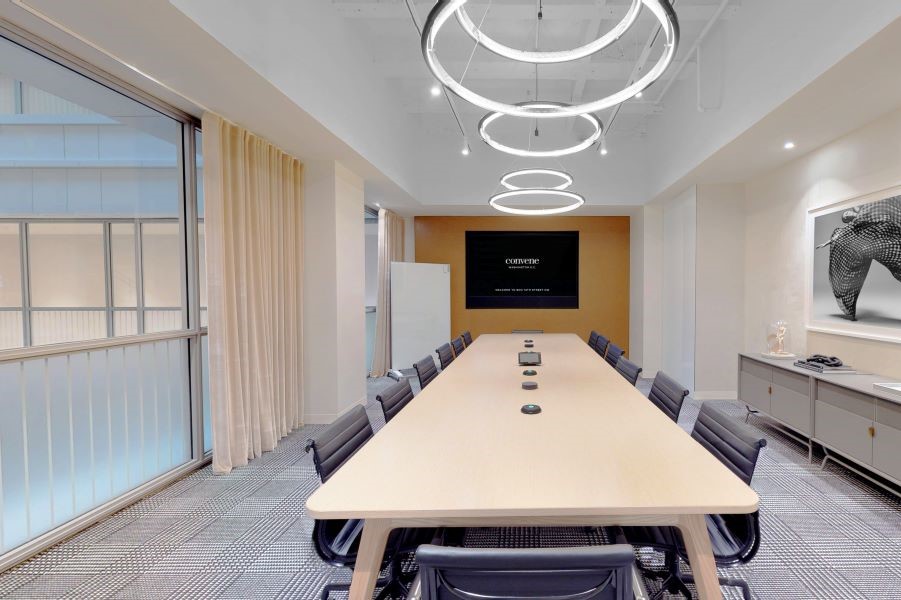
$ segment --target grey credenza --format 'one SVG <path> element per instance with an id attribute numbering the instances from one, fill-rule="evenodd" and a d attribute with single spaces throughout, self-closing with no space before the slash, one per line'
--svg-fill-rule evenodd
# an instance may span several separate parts
<path id="1" fill-rule="evenodd" d="M 738 358 L 738 398 L 751 409 L 765 414 L 785 427 L 808 446 L 809 458 L 812 454 L 812 440 L 823 446 L 825 454 L 823 465 L 829 460 L 836 461 L 881 485 L 883 483 L 868 476 L 869 471 L 901 486 L 901 396 L 874 388 L 873 383 L 892 381 L 892 378 L 869 374 L 820 374 L 793 366 L 792 361 L 775 360 L 749 354 L 740 354 Z M 863 467 L 863 472 L 854 467 Z"/>

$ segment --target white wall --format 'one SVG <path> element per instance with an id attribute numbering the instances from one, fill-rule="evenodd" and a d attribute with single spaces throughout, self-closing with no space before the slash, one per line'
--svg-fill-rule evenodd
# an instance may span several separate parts
<path id="1" fill-rule="evenodd" d="M 640 365 L 645 365 L 644 356 L 644 285 L 644 213 L 640 209 L 630 216 L 630 289 L 629 312 L 629 358 Z M 644 373 L 645 378 L 654 374 Z"/>
<path id="2" fill-rule="evenodd" d="M 740 184 L 725 185 L 698 185 L 697 190 L 697 232 L 695 305 L 696 309 L 695 338 L 695 382 L 694 397 L 698 399 L 724 399 L 737 397 L 736 380 L 736 355 L 744 346 L 744 279 L 743 268 L 745 252 L 744 237 L 744 186 Z"/>
<path id="3" fill-rule="evenodd" d="M 363 187 L 361 179 L 335 161 L 311 161 L 304 165 L 304 304 L 303 308 L 305 423 L 328 423 L 355 403 L 364 402 L 366 397 L 365 384 L 364 269 Z"/>
<path id="4" fill-rule="evenodd" d="M 806 333 L 804 307 L 806 291 L 805 280 L 808 252 L 805 231 L 808 210 L 901 184 L 901 110 L 897 110 L 778 169 L 761 175 L 748 182 L 746 193 L 746 223 L 744 348 L 750 351 L 760 351 L 763 346 L 763 332 L 767 323 L 780 319 L 787 319 L 792 325 L 793 351 L 798 354 L 821 353 L 838 356 L 847 362 L 894 377 L 901 377 L 901 345 L 820 333 Z"/>
<path id="5" fill-rule="evenodd" d="M 695 283 L 696 251 L 696 206 L 697 190 L 693 186 L 663 206 L 662 316 L 661 337 L 661 369 L 690 389 L 694 391 L 695 361 Z"/>
<path id="6" fill-rule="evenodd" d="M 641 279 L 634 279 L 633 287 L 639 286 L 642 297 L 642 339 L 641 352 L 644 377 L 653 377 L 661 367 L 661 334 L 663 311 L 663 278 L 663 207 L 659 204 L 650 204 L 642 208 L 642 235 L 643 243 Z"/>

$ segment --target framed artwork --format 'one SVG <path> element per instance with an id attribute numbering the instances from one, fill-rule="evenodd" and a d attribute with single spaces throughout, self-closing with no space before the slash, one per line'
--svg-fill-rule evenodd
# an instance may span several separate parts
<path id="1" fill-rule="evenodd" d="M 807 313 L 807 329 L 901 343 L 901 186 L 884 191 L 852 199 L 810 211 L 808 221 L 809 267 Z"/>

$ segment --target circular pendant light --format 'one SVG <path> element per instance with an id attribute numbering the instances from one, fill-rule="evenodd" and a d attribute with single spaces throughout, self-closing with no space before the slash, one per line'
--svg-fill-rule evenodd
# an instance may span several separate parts
<path id="1" fill-rule="evenodd" d="M 505 115 L 500 112 L 493 112 L 484 116 L 480 121 L 478 127 L 480 137 L 490 146 L 495 149 L 508 154 L 524 157 L 540 158 L 545 157 L 556 157 L 574 154 L 592 146 L 603 134 L 603 128 L 601 122 L 595 115 L 588 113 L 574 116 L 585 120 L 593 127 L 593 133 L 577 144 L 568 147 L 548 150 L 534 150 L 527 148 L 519 148 L 503 144 L 492 138 L 488 132 L 489 125 Z M 541 101 L 529 101 L 516 105 L 529 108 L 544 108 L 568 106 L 564 103 Z"/>
<path id="2" fill-rule="evenodd" d="M 531 216 L 551 215 L 565 213 L 576 209 L 583 205 L 585 201 L 581 195 L 570 191 L 550 189 L 536 189 L 529 188 L 503 192 L 493 195 L 489 200 L 489 205 L 502 212 L 518 215 Z M 563 206 L 551 208 L 519 208 L 505 205 L 500 202 L 504 200 L 515 197 L 529 196 L 546 195 L 566 198 L 572 202 Z"/>
<path id="3" fill-rule="evenodd" d="M 501 177 L 500 184 L 508 190 L 538 189 L 539 188 L 527 188 L 514 185 L 510 181 L 518 177 L 537 175 L 547 175 L 561 179 L 562 183 L 553 187 L 543 187 L 539 189 L 547 190 L 563 190 L 572 185 L 573 181 L 572 176 L 564 171 L 555 169 L 533 168 L 510 171 Z"/>
<path id="4" fill-rule="evenodd" d="M 426 64 L 434 76 L 453 93 L 463 99 L 490 112 L 522 117 L 541 118 L 557 118 L 597 112 L 617 105 L 630 99 L 656 81 L 673 61 L 679 38 L 679 27 L 677 18 L 668 0 L 641 0 L 642 5 L 650 10 L 659 22 L 665 37 L 665 46 L 660 58 L 643 76 L 618 92 L 596 100 L 574 105 L 562 105 L 547 103 L 532 107 L 505 103 L 485 97 L 464 86 L 449 74 L 438 59 L 435 47 L 437 35 L 450 17 L 469 0 L 438 0 L 428 16 L 422 32 L 421 47 Z M 563 51 L 563 58 L 556 56 L 552 62 L 563 62 L 586 56 L 580 55 L 581 49 Z M 483 36 L 477 27 L 475 32 L 476 40 L 481 45 Z"/>
<path id="5" fill-rule="evenodd" d="M 624 17 L 613 29 L 595 40 L 577 48 L 560 51 L 525 51 L 509 47 L 498 42 L 484 33 L 471 19 L 466 10 L 465 1 L 456 9 L 455 14 L 458 22 L 469 37 L 488 50 L 500 56 L 521 62 L 526 62 L 536 64 L 547 64 L 567 62 L 577 60 L 592 55 L 616 42 L 633 24 L 639 15 L 642 5 L 642 0 L 631 0 L 631 4 Z"/>

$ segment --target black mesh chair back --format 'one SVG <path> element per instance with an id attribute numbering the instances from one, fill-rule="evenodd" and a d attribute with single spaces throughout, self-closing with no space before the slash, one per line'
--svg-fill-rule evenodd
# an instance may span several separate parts
<path id="1" fill-rule="evenodd" d="M 420 389 L 424 389 L 437 375 L 438 371 L 433 358 L 430 354 L 414 364 L 414 369 L 416 370 L 420 385 Z"/>
<path id="2" fill-rule="evenodd" d="M 423 600 L 524 600 L 533 599 L 574 600 L 631 600 L 633 596 L 631 573 L 634 556 L 632 547 L 624 544 L 615 545 L 563 548 L 493 549 L 422 545 L 415 554 L 420 567 Z"/>
<path id="3" fill-rule="evenodd" d="M 339 418 L 307 443 L 306 452 L 313 451 L 313 463 L 323 484 L 374 435 L 364 407 L 358 405 Z M 312 536 L 313 544 L 319 557 L 326 563 L 340 567 L 351 566 L 355 564 L 364 522 L 359 519 L 315 520 Z M 324 589 L 325 596 L 333 589 L 340 589 L 340 585 L 328 584 Z"/>
<path id="4" fill-rule="evenodd" d="M 454 354 L 455 356 L 459 356 L 465 350 L 465 345 L 462 337 L 458 337 L 453 339 L 451 343 L 453 348 Z"/>
<path id="5" fill-rule="evenodd" d="M 593 347 L 598 354 L 602 357 L 605 357 L 609 344 L 609 339 L 602 335 L 598 334 L 595 343 Z"/>
<path id="6" fill-rule="evenodd" d="M 689 394 L 689 390 L 685 388 L 680 384 L 662 371 L 658 371 L 655 377 L 649 394 L 649 398 L 655 405 L 675 422 L 677 422 L 684 402 L 685 397 Z"/>
<path id="7" fill-rule="evenodd" d="M 702 405 L 691 435 L 695 439 L 747 484 L 750 484 L 756 465 L 760 450 L 766 445 L 766 439 L 756 434 L 751 428 L 735 419 L 725 412 L 706 402 Z"/>
<path id="8" fill-rule="evenodd" d="M 593 349 L 595 348 L 599 335 L 596 331 L 592 330 L 590 333 L 588 341 L 588 345 Z"/>
<path id="9" fill-rule="evenodd" d="M 636 383 L 639 376 L 643 369 L 633 362 L 626 358 L 621 356 L 616 364 L 616 371 L 618 372 L 628 381 L 634 386 Z"/>
<path id="10" fill-rule="evenodd" d="M 373 436 L 373 431 L 364 408 L 358 405 L 336 420 L 316 436 L 308 441 L 306 451 L 313 450 L 313 460 L 316 471 L 323 483 L 327 481 L 335 472 Z"/>
<path id="11" fill-rule="evenodd" d="M 612 342 L 609 342 L 606 348 L 606 353 L 605 358 L 609 365 L 615 368 L 616 364 L 621 356 L 623 355 L 623 350 L 619 346 Z"/>
<path id="12" fill-rule="evenodd" d="M 412 389 L 408 380 L 405 379 L 391 385 L 376 396 L 376 399 L 381 405 L 386 424 L 411 401 L 414 397 Z"/>
<path id="13" fill-rule="evenodd" d="M 448 367 L 452 363 L 454 359 L 454 355 L 450 344 L 445 343 L 435 350 L 438 355 L 440 364 L 442 370 Z"/>
<path id="14" fill-rule="evenodd" d="M 472 336 L 469 330 L 468 329 L 461 334 L 461 338 L 462 337 L 466 347 L 472 346 L 473 340 Z"/>

